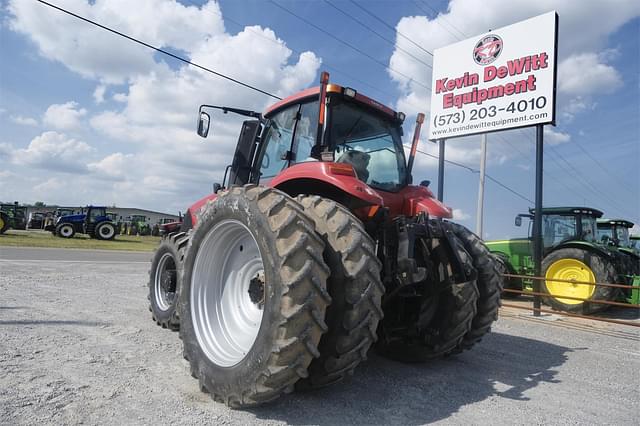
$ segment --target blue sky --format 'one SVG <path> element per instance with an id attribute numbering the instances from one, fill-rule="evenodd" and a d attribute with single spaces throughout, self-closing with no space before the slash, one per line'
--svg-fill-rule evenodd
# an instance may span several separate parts
<path id="1" fill-rule="evenodd" d="M 335 82 L 352 87 L 408 114 L 408 124 L 419 110 L 428 113 L 430 94 L 415 81 L 431 82 L 429 50 L 555 9 L 560 16 L 558 127 L 546 129 L 544 205 L 587 205 L 604 210 L 605 214 L 640 222 L 640 6 L 637 1 L 543 1 L 471 0 L 435 1 L 356 1 L 359 5 L 388 24 L 388 28 L 348 0 L 276 2 L 332 34 L 333 39 L 267 1 L 182 1 L 138 0 L 134 9 L 124 0 L 51 0 L 61 6 L 281 96 L 317 84 L 319 72 L 327 69 Z M 205 102 L 263 110 L 273 100 L 196 70 L 55 11 L 32 0 L 0 1 L 0 199 L 80 205 L 90 203 L 140 207 L 173 212 L 181 210 L 210 190 L 212 182 L 221 180 L 224 167 L 230 160 L 241 119 L 215 116 L 212 134 L 206 141 L 195 136 L 194 123 L 198 105 Z M 531 206 L 534 192 L 534 130 L 527 129 L 489 135 L 488 174 L 522 195 L 518 196 L 488 180 L 485 192 L 485 237 L 489 239 L 522 235 L 524 230 L 513 227 L 513 217 Z M 455 209 L 457 220 L 474 230 L 479 175 L 447 164 L 445 180 L 445 202 Z M 448 141 L 446 158 L 479 169 L 479 136 Z M 429 179 L 437 185 L 436 160 L 422 156 L 417 161 L 416 180 Z M 332 4 L 391 42 L 386 41 L 335 9 Z M 436 155 L 436 145 L 424 140 L 420 148 Z"/>

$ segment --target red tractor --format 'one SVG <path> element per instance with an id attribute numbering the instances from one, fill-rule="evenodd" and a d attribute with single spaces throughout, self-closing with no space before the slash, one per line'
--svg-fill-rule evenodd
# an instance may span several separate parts
<path id="1" fill-rule="evenodd" d="M 401 142 L 403 115 L 351 89 L 328 83 L 328 74 L 323 72 L 320 86 L 302 91 L 271 106 L 265 113 L 208 105 L 201 106 L 198 134 L 206 138 L 211 118 L 203 109 L 218 109 L 250 117 L 243 125 L 233 160 L 216 192 L 191 205 L 182 224 L 164 225 L 167 232 L 154 258 L 150 274 L 149 297 L 154 319 L 162 326 L 180 330 L 185 356 L 202 389 L 233 408 L 265 403 L 297 388 L 312 388 L 335 383 L 354 371 L 372 345 L 383 355 L 402 361 L 422 361 L 462 351 L 478 342 L 497 318 L 502 283 L 492 259 L 482 241 L 463 226 L 444 220 L 452 217 L 450 209 L 435 199 L 426 182 L 413 186 L 411 173 L 424 114 L 419 114 L 408 162 Z"/>

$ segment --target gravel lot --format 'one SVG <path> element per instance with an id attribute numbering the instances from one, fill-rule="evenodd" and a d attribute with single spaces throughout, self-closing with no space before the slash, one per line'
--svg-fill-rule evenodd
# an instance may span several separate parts
<path id="1" fill-rule="evenodd" d="M 372 355 L 349 381 L 323 390 L 292 394 L 268 406 L 243 411 L 227 409 L 199 391 L 196 380 L 190 377 L 177 334 L 158 328 L 151 320 L 146 301 L 147 264 L 118 262 L 106 263 L 17 260 L 8 247 L 0 247 L 0 420 L 0 424 L 283 424 L 419 424 L 437 422 L 456 424 L 635 424 L 640 408 L 640 335 L 635 328 L 607 324 L 587 325 L 575 321 L 533 320 L 510 310 L 498 321 L 493 333 L 469 353 L 424 365 L 403 365 Z"/>

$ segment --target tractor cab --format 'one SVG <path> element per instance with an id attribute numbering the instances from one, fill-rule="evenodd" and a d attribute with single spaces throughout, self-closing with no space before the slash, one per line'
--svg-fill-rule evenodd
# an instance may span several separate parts
<path id="1" fill-rule="evenodd" d="M 574 207 L 556 207 L 554 208 L 543 208 L 542 213 L 542 220 L 543 243 L 545 251 L 551 250 L 559 245 L 572 241 L 581 241 L 589 243 L 597 243 L 597 229 L 596 220 L 602 216 L 602 212 L 598 210 L 590 208 Z M 531 218 L 536 211 L 530 209 Z M 528 238 L 532 238 L 531 231 Z"/>
<path id="2" fill-rule="evenodd" d="M 629 229 L 633 227 L 634 223 L 621 219 L 599 219 L 597 222 L 598 240 L 603 244 L 624 248 L 631 248 L 631 242 L 629 233 Z"/>
<path id="3" fill-rule="evenodd" d="M 630 243 L 629 241 L 630 246 L 629 247 L 634 250 L 638 253 L 640 254 L 640 235 L 631 235 L 630 238 Z"/>
<path id="4" fill-rule="evenodd" d="M 217 189 L 227 186 L 251 183 L 275 187 L 292 196 L 307 193 L 311 187 L 314 193 L 337 200 L 351 209 L 360 217 L 374 214 L 383 206 L 392 218 L 401 215 L 411 216 L 423 212 L 433 217 L 452 218 L 452 210 L 436 200 L 426 181 L 419 185 L 411 185 L 413 180 L 411 172 L 424 114 L 418 114 L 410 158 L 405 157 L 402 139 L 405 114 L 391 109 L 351 88 L 328 83 L 328 74 L 322 73 L 321 86 L 308 89 L 280 101 L 268 108 L 264 113 L 210 105 L 201 105 L 198 134 L 204 138 L 208 134 L 211 119 L 205 108 L 220 109 L 224 112 L 232 112 L 254 118 L 244 122 L 232 162 L 228 167 L 222 185 L 215 184 Z"/>

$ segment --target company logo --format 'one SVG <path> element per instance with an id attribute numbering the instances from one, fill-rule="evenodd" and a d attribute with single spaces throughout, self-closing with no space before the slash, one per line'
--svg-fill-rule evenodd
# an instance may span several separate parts
<path id="1" fill-rule="evenodd" d="M 480 65 L 486 65 L 495 61 L 502 51 L 503 43 L 502 39 L 496 35 L 488 35 L 479 40 L 473 51 L 473 57 L 475 62 Z"/>

